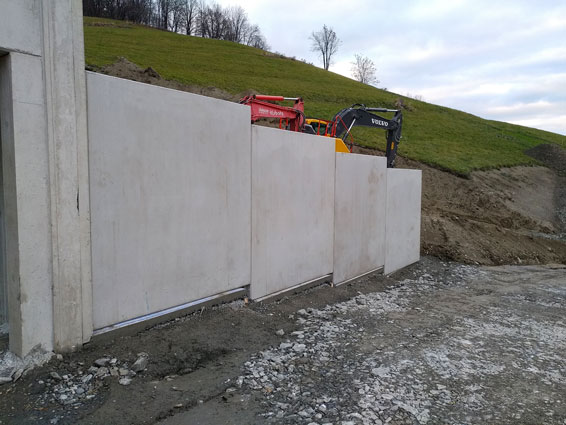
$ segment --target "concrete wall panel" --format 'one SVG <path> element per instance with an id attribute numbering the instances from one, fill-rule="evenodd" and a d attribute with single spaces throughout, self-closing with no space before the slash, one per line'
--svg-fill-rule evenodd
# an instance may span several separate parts
<path id="1" fill-rule="evenodd" d="M 51 233 L 49 187 L 48 138 L 46 132 L 45 99 L 43 95 L 43 87 L 35 82 L 43 80 L 43 65 L 40 57 L 16 53 L 0 58 L 0 124 L 2 159 L 6 263 L 6 278 L 8 297 L 10 333 L 10 349 L 23 356 L 39 343 L 47 350 L 53 349 L 52 268 Z"/>
<path id="2" fill-rule="evenodd" d="M 388 274 L 408 265 L 418 261 L 420 257 L 421 198 L 422 176 L 421 170 L 387 169 L 386 239 L 386 251 L 384 273 Z"/>
<path id="3" fill-rule="evenodd" d="M 252 126 L 252 274 L 251 297 L 258 298 L 331 273 L 333 266 L 334 176 L 335 157 L 334 144 L 326 138 L 262 127 Z"/>
<path id="4" fill-rule="evenodd" d="M 333 282 L 338 284 L 374 270 L 383 266 L 385 261 L 385 229 L 386 197 L 386 159 L 382 157 L 341 153 L 336 153 L 335 225 L 334 238 L 334 269 Z"/>
<path id="5" fill-rule="evenodd" d="M 31 54 L 39 56 L 42 55 L 42 9 L 41 0 L 9 0 L 0 2 L 0 50 L 14 51 L 18 52 Z"/>
<path id="6" fill-rule="evenodd" d="M 178 91 L 138 83 L 87 72 L 89 150 L 91 195 L 94 325 L 96 329 L 245 285 L 250 284 L 251 184 L 251 140 L 248 107 Z"/>

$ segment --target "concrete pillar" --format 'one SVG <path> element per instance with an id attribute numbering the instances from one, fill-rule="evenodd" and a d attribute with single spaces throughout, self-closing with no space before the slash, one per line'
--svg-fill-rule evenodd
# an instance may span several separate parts
<path id="1" fill-rule="evenodd" d="M 86 119 L 86 99 L 82 23 L 82 4 L 80 0 L 0 0 L 0 48 L 9 54 L 0 58 L 0 135 L 1 139 L 6 257 L 5 266 L 8 297 L 10 350 L 23 356 L 38 343 L 48 350 L 66 351 L 73 350 L 89 339 L 92 333 L 92 307 L 89 194 Z"/>
<path id="2" fill-rule="evenodd" d="M 47 124 L 49 147 L 53 256 L 53 310 L 54 348 L 59 351 L 73 350 L 89 339 L 92 332 L 92 300 L 91 277 L 89 187 L 88 178 L 88 156 L 86 110 L 86 88 L 84 64 L 84 48 L 82 2 L 78 0 L 43 1 L 44 52 Z"/>
<path id="3" fill-rule="evenodd" d="M 52 349 L 51 244 L 48 154 L 46 127 L 42 61 L 40 57 L 16 53 L 0 58 L 1 85 L 0 92 L 0 106 L 4 207 L 5 215 L 6 273 L 10 331 L 9 335 L 10 349 L 17 354 L 24 355 L 37 344 L 42 344 L 45 349 Z"/>

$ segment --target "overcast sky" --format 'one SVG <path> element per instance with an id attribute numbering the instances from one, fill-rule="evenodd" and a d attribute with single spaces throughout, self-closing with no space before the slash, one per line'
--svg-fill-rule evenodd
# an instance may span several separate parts
<path id="1" fill-rule="evenodd" d="M 330 70 L 351 77 L 351 63 L 356 53 L 369 57 L 377 67 L 378 86 L 403 95 L 419 95 L 429 102 L 465 111 L 486 118 L 514 123 L 566 134 L 566 0 L 489 0 L 406 0 L 402 2 L 360 0 L 288 1 L 278 2 L 266 0 L 219 0 L 223 6 L 240 5 L 247 11 L 250 21 L 259 25 L 272 50 L 320 65 L 321 61 L 310 49 L 309 35 L 325 24 L 333 28 L 342 42 Z M 283 95 L 300 95 L 300 93 L 286 93 Z"/>

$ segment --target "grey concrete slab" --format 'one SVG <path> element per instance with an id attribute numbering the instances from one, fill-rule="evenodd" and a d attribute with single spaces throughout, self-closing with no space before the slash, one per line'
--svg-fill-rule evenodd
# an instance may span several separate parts
<path id="1" fill-rule="evenodd" d="M 10 349 L 20 355 L 26 355 L 37 343 L 47 350 L 53 349 L 52 265 L 51 212 L 49 180 L 49 153 L 43 87 L 29 81 L 43 81 L 43 63 L 40 57 L 16 53 L 11 54 L 0 58 L 0 124 L 2 159 L 5 237 L 6 251 L 5 262 L 10 331 Z"/>
<path id="2" fill-rule="evenodd" d="M 418 261 L 420 257 L 421 198 L 422 180 L 422 170 L 387 169 L 387 176 L 386 232 L 386 248 L 384 273 L 388 274 L 408 265 Z"/>
<path id="3" fill-rule="evenodd" d="M 70 0 L 51 1 L 42 4 L 44 49 L 43 61 L 44 65 L 45 100 L 49 149 L 52 237 L 53 275 L 53 336 L 55 349 L 59 351 L 74 350 L 90 339 L 92 332 L 92 321 L 89 190 L 87 148 L 86 91 L 84 60 L 82 2 Z"/>
<path id="4" fill-rule="evenodd" d="M 385 223 L 387 186 L 386 181 L 386 159 L 381 157 L 343 153 L 336 153 L 335 223 L 334 236 L 334 268 L 333 283 L 337 284 L 367 273 L 383 266 L 385 262 Z"/>
<path id="5" fill-rule="evenodd" d="M 91 73 L 87 73 L 92 236 L 94 324 L 97 329 L 245 285 L 250 284 L 251 184 L 251 140 L 248 107 L 192 94 Z"/>
<path id="6" fill-rule="evenodd" d="M 252 126 L 252 279 L 250 291 L 253 300 L 331 273 L 333 268 L 334 190 L 334 175 L 335 159 L 334 144 L 327 138 L 257 126 Z"/>
<path id="7" fill-rule="evenodd" d="M 43 38 L 42 23 L 42 0 L 0 0 L 0 50 L 12 51 L 41 56 L 43 47 L 42 42 Z"/>

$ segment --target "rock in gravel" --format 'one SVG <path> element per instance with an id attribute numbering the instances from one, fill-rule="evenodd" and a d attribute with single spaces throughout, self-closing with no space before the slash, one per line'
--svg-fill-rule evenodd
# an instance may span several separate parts
<path id="1" fill-rule="evenodd" d="M 306 310 L 305 309 L 301 309 L 297 311 L 297 314 L 301 316 L 306 316 L 308 314 Z"/>
<path id="2" fill-rule="evenodd" d="M 24 371 L 24 369 L 20 368 L 21 369 L 17 369 L 12 376 L 13 383 L 14 382 L 16 382 L 22 375 Z"/>
<path id="3" fill-rule="evenodd" d="M 96 377 L 99 378 L 103 378 L 109 375 L 109 369 L 105 367 L 100 367 L 96 373 Z"/>
<path id="4" fill-rule="evenodd" d="M 276 331 L 276 335 L 280 336 L 284 336 L 285 334 L 284 330 L 282 329 L 280 329 Z"/>
<path id="5" fill-rule="evenodd" d="M 12 378 L 10 377 L 4 377 L 0 376 L 0 385 L 5 384 L 11 382 L 12 382 Z"/>
<path id="6" fill-rule="evenodd" d="M 94 365 L 95 365 L 98 367 L 103 367 L 107 366 L 111 359 L 108 357 L 104 357 L 97 359 L 94 361 Z"/>
<path id="7" fill-rule="evenodd" d="M 123 377 L 119 380 L 119 384 L 125 386 L 130 385 L 132 381 L 132 379 L 128 377 Z"/>
<path id="8" fill-rule="evenodd" d="M 148 363 L 148 359 L 149 357 L 147 353 L 139 353 L 137 359 L 134 363 L 131 368 L 132 371 L 136 372 L 140 372 L 144 370 L 147 367 Z"/>
<path id="9" fill-rule="evenodd" d="M 58 381 L 61 381 L 62 379 L 62 378 L 57 372 L 53 371 L 51 372 L 50 373 L 50 377 Z"/>

